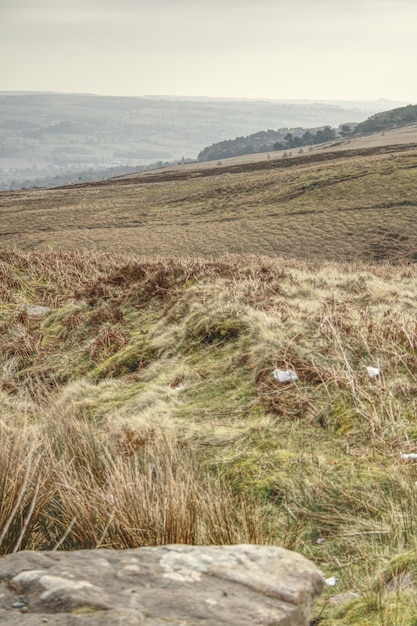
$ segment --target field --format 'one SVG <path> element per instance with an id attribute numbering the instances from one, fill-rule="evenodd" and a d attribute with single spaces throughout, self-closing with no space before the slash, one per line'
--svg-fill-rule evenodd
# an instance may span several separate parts
<path id="1" fill-rule="evenodd" d="M 303 553 L 321 568 L 326 578 L 336 577 L 316 605 L 313 626 L 416 626 L 417 546 L 416 512 L 417 394 L 417 244 L 415 231 L 417 147 L 412 144 L 386 147 L 368 147 L 269 160 L 172 169 L 88 185 L 1 194 L 2 231 L 0 257 L 0 554 L 25 549 L 121 548 L 168 543 L 276 543 Z M 297 372 L 298 380 L 280 383 L 277 370 Z M 377 376 L 368 375 L 368 367 L 377 368 Z"/>
<path id="2" fill-rule="evenodd" d="M 417 232 L 415 226 L 417 175 L 417 144 L 403 144 L 386 147 L 353 148 L 330 152 L 322 151 L 292 158 L 265 158 L 261 161 L 204 165 L 190 165 L 100 182 L 52 189 L 0 193 L 0 247 L 16 246 L 27 249 L 49 246 L 58 249 L 92 249 L 120 253 L 216 256 L 228 253 L 239 253 L 295 256 L 301 258 L 322 258 L 340 260 L 415 260 L 417 256 Z"/>

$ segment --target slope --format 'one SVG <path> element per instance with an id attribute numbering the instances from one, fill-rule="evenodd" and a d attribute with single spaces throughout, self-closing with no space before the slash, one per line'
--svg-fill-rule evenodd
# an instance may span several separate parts
<path id="1" fill-rule="evenodd" d="M 305 155 L 285 159 L 277 154 L 273 158 L 232 160 L 219 164 L 189 165 L 94 183 L 47 190 L 32 190 L 0 193 L 0 244 L 3 248 L 13 246 L 28 249 L 49 246 L 68 249 L 82 248 L 107 251 L 152 254 L 215 256 L 226 252 L 294 256 L 303 258 L 416 260 L 417 256 L 417 233 L 415 228 L 417 175 L 417 143 L 362 147 L 353 140 L 349 144 L 329 146 Z"/>

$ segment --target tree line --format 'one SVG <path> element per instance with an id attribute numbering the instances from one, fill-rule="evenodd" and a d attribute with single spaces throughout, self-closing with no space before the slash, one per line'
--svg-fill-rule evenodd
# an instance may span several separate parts
<path id="1" fill-rule="evenodd" d="M 405 125 L 410 123 L 417 122 L 417 105 L 408 105 L 403 107 L 398 108 L 387 111 L 381 112 L 370 117 L 366 120 L 356 125 L 354 130 L 354 134 L 365 133 L 371 133 Z"/>
<path id="2" fill-rule="evenodd" d="M 337 131 L 329 126 L 325 126 L 323 129 L 319 129 L 314 133 L 308 130 L 301 135 L 295 135 L 290 132 L 287 133 L 284 138 L 284 142 L 276 142 L 273 146 L 273 150 L 283 150 L 319 144 L 334 140 L 337 136 Z M 349 124 L 344 126 L 349 127 Z"/>
<path id="3" fill-rule="evenodd" d="M 314 145 L 330 141 L 340 136 L 345 136 L 351 132 L 352 125 L 348 124 L 344 124 L 339 129 L 335 129 L 328 126 L 322 128 L 306 130 L 304 129 L 294 129 L 290 131 L 287 129 L 261 131 L 257 133 L 244 137 L 238 137 L 232 140 L 225 140 L 211 145 L 203 149 L 198 156 L 198 161 L 220 160 L 224 158 L 234 157 L 249 154 L 291 149 Z"/>

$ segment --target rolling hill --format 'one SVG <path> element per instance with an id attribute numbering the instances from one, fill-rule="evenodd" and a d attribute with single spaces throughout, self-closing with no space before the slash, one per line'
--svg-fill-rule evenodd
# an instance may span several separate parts
<path id="1" fill-rule="evenodd" d="M 53 189 L 37 189 L 0 193 L 0 247 L 16 246 L 27 249 L 49 246 L 61 249 L 90 249 L 151 255 L 166 254 L 174 256 L 189 255 L 208 256 L 235 253 L 282 255 L 310 258 L 412 261 L 417 259 L 417 233 L 415 228 L 417 175 L 417 134 L 415 125 L 407 129 L 363 138 L 350 138 L 316 147 L 312 152 L 285 159 L 281 153 L 227 160 L 221 163 L 185 165 L 93 183 L 88 183 Z"/>
<path id="2" fill-rule="evenodd" d="M 203 149 L 198 156 L 198 161 L 209 161 L 249 154 L 262 153 L 280 150 L 289 150 L 291 157 L 293 151 L 300 153 L 312 150 L 315 145 L 326 143 L 332 145 L 333 140 L 338 139 L 343 143 L 341 139 L 355 135 L 372 135 L 378 131 L 406 128 L 408 132 L 411 126 L 417 124 L 417 105 L 406 106 L 378 113 L 357 124 L 353 123 L 343 124 L 336 128 L 332 128 L 328 125 L 321 128 L 298 128 L 292 129 L 284 128 L 277 130 L 260 131 L 245 137 L 244 136 L 215 143 Z"/>
<path id="3" fill-rule="evenodd" d="M 380 112 L 370 117 L 356 126 L 355 133 L 363 134 L 364 133 L 372 133 L 376 131 L 383 131 L 388 129 L 402 126 L 417 122 L 417 105 L 406 105 L 408 106 L 398 108 L 383 112 Z"/>

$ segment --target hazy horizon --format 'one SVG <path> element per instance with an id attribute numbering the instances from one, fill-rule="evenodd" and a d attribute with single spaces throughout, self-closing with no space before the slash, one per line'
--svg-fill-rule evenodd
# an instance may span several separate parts
<path id="1" fill-rule="evenodd" d="M 343 99 L 339 100 L 333 99 L 311 98 L 272 98 L 237 96 L 223 96 L 199 95 L 188 94 L 184 95 L 163 93 L 143 94 L 117 94 L 90 92 L 61 91 L 45 90 L 10 89 L 0 89 L 0 94 L 39 94 L 71 96 L 88 96 L 110 98 L 133 98 L 177 100 L 191 100 L 199 101 L 212 100 L 249 101 L 291 103 L 301 103 L 312 104 L 316 103 L 341 105 L 342 104 L 351 105 L 383 102 L 404 104 L 409 101 L 397 100 L 383 97 L 371 99 Z"/>
<path id="2" fill-rule="evenodd" d="M 417 55 L 417 40 L 414 31 L 417 20 L 417 3 L 413 0 L 262 0 L 255 4 L 247 0 L 213 0 L 209 3 L 190 0 L 178 0 L 175 4 L 166 0 L 63 0 L 2 0 L 0 11 L 0 56 L 2 63 L 0 91 L 46 91 L 60 93 L 86 93 L 111 96 L 160 96 L 271 100 L 339 101 L 373 101 L 383 99 L 411 103 L 417 102 L 417 86 L 412 79 L 412 64 Z"/>

